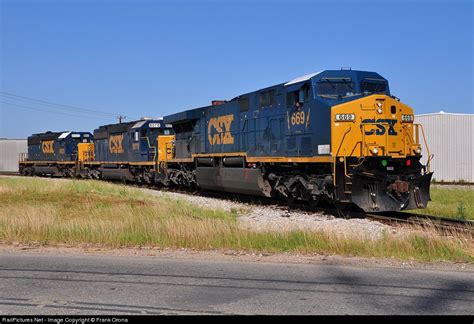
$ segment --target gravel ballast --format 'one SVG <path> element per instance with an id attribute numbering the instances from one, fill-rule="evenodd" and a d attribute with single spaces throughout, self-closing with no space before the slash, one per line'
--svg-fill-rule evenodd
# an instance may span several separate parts
<path id="1" fill-rule="evenodd" d="M 346 236 L 356 236 L 360 238 L 377 239 L 381 237 L 384 233 L 390 232 L 394 233 L 402 229 L 366 219 L 347 219 L 337 218 L 332 215 L 328 215 L 322 212 L 309 212 L 296 209 L 289 209 L 279 205 L 260 205 L 230 200 L 191 194 L 156 190 L 144 189 L 148 194 L 186 201 L 200 207 L 212 209 L 218 209 L 230 212 L 236 212 L 239 225 L 243 228 L 256 231 L 289 231 L 298 230 L 331 232 Z"/>

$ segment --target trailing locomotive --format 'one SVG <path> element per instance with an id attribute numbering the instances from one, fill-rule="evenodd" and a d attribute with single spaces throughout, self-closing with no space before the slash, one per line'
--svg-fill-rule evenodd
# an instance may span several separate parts
<path id="1" fill-rule="evenodd" d="M 79 132 L 69 131 L 65 132 L 50 132 L 35 134 L 27 138 L 28 152 L 29 160 L 36 161 L 32 163 L 21 157 L 20 162 L 20 172 L 25 175 L 37 175 L 50 174 L 56 176 L 70 176 L 74 175 L 74 167 L 77 161 L 81 161 L 85 159 L 84 154 L 89 150 L 89 146 L 93 139 L 92 133 L 87 132 Z"/>
<path id="2" fill-rule="evenodd" d="M 94 177 L 99 178 L 115 180 L 123 180 L 141 183 L 154 183 L 158 173 L 158 154 L 167 150 L 163 146 L 164 141 L 174 138 L 170 134 L 172 130 L 170 125 L 165 125 L 162 120 L 145 119 L 126 123 L 106 125 L 100 127 L 94 131 L 94 143 L 95 157 L 94 162 L 88 164 L 93 165 Z"/>
<path id="3" fill-rule="evenodd" d="M 425 208 L 429 199 L 429 187 L 432 174 L 427 166 L 420 164 L 421 153 L 420 134 L 424 137 L 421 125 L 414 123 L 413 110 L 391 94 L 387 80 L 375 72 L 345 70 L 328 70 L 303 76 L 287 82 L 238 96 L 231 100 L 213 101 L 212 105 L 188 110 L 164 117 L 160 123 L 159 132 L 142 134 L 136 129 L 152 123 L 132 123 L 102 126 L 94 132 L 95 160 L 78 162 L 75 174 L 89 177 L 121 179 L 167 185 L 189 186 L 210 190 L 283 198 L 288 201 L 303 200 L 315 205 L 322 200 L 328 201 L 341 208 L 354 205 L 365 211 L 390 211 L 408 209 Z"/>

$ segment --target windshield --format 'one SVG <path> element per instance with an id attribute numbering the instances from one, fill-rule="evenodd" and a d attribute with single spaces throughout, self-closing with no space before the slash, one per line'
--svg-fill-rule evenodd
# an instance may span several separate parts
<path id="1" fill-rule="evenodd" d="M 370 93 L 381 93 L 386 94 L 387 92 L 387 84 L 385 80 L 373 79 L 366 79 L 362 81 L 361 86 L 361 90 L 363 94 L 365 92 Z"/>
<path id="2" fill-rule="evenodd" d="M 354 85 L 350 78 L 323 78 L 316 84 L 317 94 L 318 96 L 327 97 L 341 97 L 350 96 L 354 94 Z"/>

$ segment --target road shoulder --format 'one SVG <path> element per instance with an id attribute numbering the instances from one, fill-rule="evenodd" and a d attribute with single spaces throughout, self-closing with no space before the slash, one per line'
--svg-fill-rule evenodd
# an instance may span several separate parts
<path id="1" fill-rule="evenodd" d="M 92 246 L 70 247 L 66 245 L 56 246 L 52 247 L 48 246 L 33 246 L 17 244 L 11 245 L 0 244 L 0 255 L 60 255 L 65 256 L 69 255 L 74 256 L 103 256 L 118 257 L 171 259 L 241 262 L 279 263 L 294 264 L 308 264 L 338 266 L 365 267 L 375 267 L 424 270 L 468 272 L 474 272 L 474 263 L 440 261 L 438 262 L 423 262 L 412 260 L 400 260 L 393 258 L 377 258 L 345 257 L 334 255 L 306 254 L 288 253 L 255 253 L 230 250 L 218 250 L 204 251 L 188 249 L 164 249 L 144 247 L 112 249 L 104 247 Z"/>

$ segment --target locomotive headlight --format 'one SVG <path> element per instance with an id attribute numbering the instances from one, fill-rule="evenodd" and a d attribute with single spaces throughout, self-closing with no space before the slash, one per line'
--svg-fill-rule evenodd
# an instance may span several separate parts
<path id="1" fill-rule="evenodd" d="M 380 150 L 376 147 L 373 147 L 371 150 L 371 152 L 375 155 L 377 155 L 379 151 Z"/>
<path id="2" fill-rule="evenodd" d="M 421 147 L 416 147 L 414 150 L 415 153 L 419 155 L 419 153 L 420 155 L 422 151 Z"/>
<path id="3" fill-rule="evenodd" d="M 382 101 L 378 101 L 376 102 L 377 108 L 377 112 L 378 114 L 382 114 L 383 112 L 383 103 Z"/>
<path id="4" fill-rule="evenodd" d="M 410 122 L 410 123 L 414 122 L 414 115 L 410 114 L 402 114 L 401 118 L 401 122 Z"/>
<path id="5" fill-rule="evenodd" d="M 355 119 L 355 114 L 336 114 L 335 117 L 335 121 L 341 122 L 344 121 L 354 121 Z"/>

